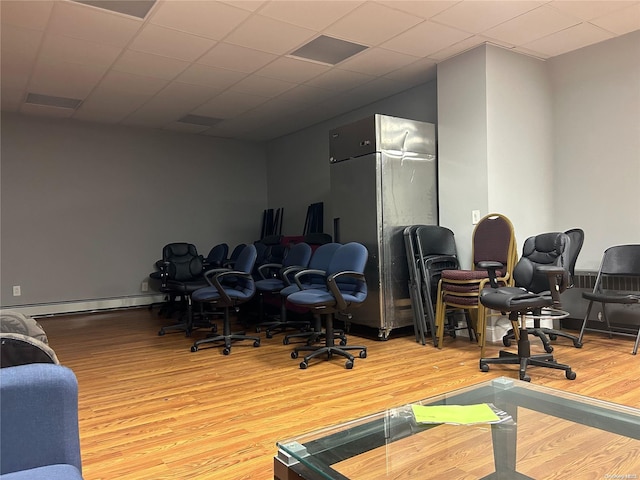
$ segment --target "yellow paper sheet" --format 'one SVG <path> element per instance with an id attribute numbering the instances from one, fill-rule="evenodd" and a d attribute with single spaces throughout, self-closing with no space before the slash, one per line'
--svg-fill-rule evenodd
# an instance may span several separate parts
<path id="1" fill-rule="evenodd" d="M 413 414 L 417 423 L 445 423 L 465 425 L 477 423 L 489 423 L 501 421 L 499 417 L 491 408 L 488 404 L 476 404 L 472 405 L 434 405 L 428 406 L 412 405 Z"/>

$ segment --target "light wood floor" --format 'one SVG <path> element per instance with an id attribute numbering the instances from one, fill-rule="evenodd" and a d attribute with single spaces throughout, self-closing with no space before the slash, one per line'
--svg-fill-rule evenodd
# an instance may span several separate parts
<path id="1" fill-rule="evenodd" d="M 73 369 L 79 380 L 79 408 L 83 471 L 86 480 L 113 479 L 127 480 L 160 479 L 272 479 L 276 441 L 503 375 L 517 379 L 517 368 L 492 366 L 490 373 L 481 373 L 478 368 L 479 347 L 464 339 L 446 339 L 443 350 L 415 343 L 413 335 L 393 335 L 387 342 L 349 335 L 349 344 L 367 344 L 368 359 L 356 359 L 354 370 L 345 370 L 343 359 L 314 362 L 306 371 L 298 368 L 299 360 L 290 359 L 291 346 L 283 346 L 279 335 L 267 340 L 261 332 L 262 345 L 255 349 L 250 341 L 234 345 L 230 356 L 223 356 L 219 348 L 204 348 L 193 354 L 189 348 L 194 339 L 204 337 L 205 331 L 194 332 L 191 340 L 179 332 L 159 337 L 156 332 L 168 321 L 143 308 L 111 312 L 39 319 L 61 363 Z M 576 381 L 566 380 L 563 372 L 531 367 L 531 382 L 640 408 L 640 356 L 631 356 L 633 339 L 589 334 L 582 349 L 575 349 L 569 341 L 557 340 L 555 353 L 560 361 L 570 364 L 577 373 Z M 488 346 L 487 355 L 496 355 L 500 345 Z"/>

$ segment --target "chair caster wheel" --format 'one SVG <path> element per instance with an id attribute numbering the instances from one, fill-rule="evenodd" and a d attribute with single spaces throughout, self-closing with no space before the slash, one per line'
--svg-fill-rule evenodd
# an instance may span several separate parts
<path id="1" fill-rule="evenodd" d="M 191 347 L 191 352 L 197 352 L 198 350 L 198 346 L 194 345 L 192 346 Z"/>
<path id="2" fill-rule="evenodd" d="M 299 366 L 301 370 L 302 369 L 307 369 L 308 365 L 308 363 L 304 361 L 302 362 L 301 362 Z"/>
<path id="3" fill-rule="evenodd" d="M 256 327 L 256 330 L 255 328 L 256 333 L 260 333 L 261 332 L 261 328 L 260 327 Z"/>
<path id="4" fill-rule="evenodd" d="M 574 341 L 573 343 L 575 348 L 582 348 L 583 344 L 582 343 L 578 341 Z"/>
<path id="5" fill-rule="evenodd" d="M 225 355 L 229 355 L 230 353 L 230 348 L 226 347 L 222 350 L 222 353 Z"/>
<path id="6" fill-rule="evenodd" d="M 346 346 L 347 344 L 347 340 L 345 339 L 341 339 L 339 343 L 341 347 L 342 346 Z"/>
<path id="7" fill-rule="evenodd" d="M 510 347 L 512 343 L 510 339 L 506 338 L 503 338 L 503 345 L 506 347 Z"/>
<path id="8" fill-rule="evenodd" d="M 568 380 L 575 380 L 576 378 L 576 373 L 570 370 L 568 370 L 565 375 Z"/>
<path id="9" fill-rule="evenodd" d="M 489 365 L 484 363 L 480 363 L 480 370 L 483 372 L 488 372 L 489 370 Z"/>
<path id="10" fill-rule="evenodd" d="M 550 345 L 549 346 L 545 346 L 544 348 L 547 353 L 552 353 L 554 351 L 554 347 Z"/>
<path id="11" fill-rule="evenodd" d="M 531 381 L 531 377 L 527 375 L 524 375 L 519 379 L 526 382 L 530 382 Z"/>
<path id="12" fill-rule="evenodd" d="M 285 337 L 283 340 L 283 345 L 288 345 L 289 343 L 289 339 Z"/>
<path id="13" fill-rule="evenodd" d="M 352 369 L 354 365 L 354 362 L 350 360 L 349 360 L 345 362 L 345 368 L 348 369 Z"/>
<path id="14" fill-rule="evenodd" d="M 362 358 L 367 358 L 367 354 L 366 350 L 362 350 L 361 352 L 360 350 L 359 357 Z"/>
<path id="15" fill-rule="evenodd" d="M 291 358 L 293 359 L 297 359 L 298 357 L 298 352 L 296 351 L 292 351 L 291 354 Z"/>
<path id="16" fill-rule="evenodd" d="M 267 339 L 271 339 L 273 336 L 273 334 L 271 332 L 267 331 L 265 336 L 266 336 Z"/>
<path id="17" fill-rule="evenodd" d="M 163 336 L 165 335 L 165 331 L 164 330 L 160 330 L 158 333 L 158 336 Z"/>
<path id="18" fill-rule="evenodd" d="M 550 341 L 551 340 L 553 341 L 557 340 L 558 336 L 554 334 L 549 334 Z"/>
<path id="19" fill-rule="evenodd" d="M 260 341 L 254 341 L 253 346 L 255 347 L 259 347 L 260 345 Z"/>

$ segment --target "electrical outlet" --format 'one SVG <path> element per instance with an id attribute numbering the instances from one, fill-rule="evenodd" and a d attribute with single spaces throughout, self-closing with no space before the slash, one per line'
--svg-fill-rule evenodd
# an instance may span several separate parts
<path id="1" fill-rule="evenodd" d="M 141 284 L 141 291 L 144 292 L 148 292 L 149 288 L 148 282 L 144 281 Z"/>
<path id="2" fill-rule="evenodd" d="M 13 286 L 13 296 L 21 296 L 21 286 L 17 285 L 15 286 Z"/>
<path id="3" fill-rule="evenodd" d="M 480 211 L 478 210 L 472 210 L 472 224 L 475 225 L 479 223 L 480 219 Z"/>

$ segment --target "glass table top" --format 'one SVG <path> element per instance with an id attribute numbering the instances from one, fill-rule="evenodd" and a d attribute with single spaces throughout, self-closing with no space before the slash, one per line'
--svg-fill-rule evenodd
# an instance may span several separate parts
<path id="1" fill-rule="evenodd" d="M 501 377 L 492 380 L 341 424 L 277 442 L 278 452 L 276 459 L 296 473 L 296 478 L 353 480 L 434 478 L 475 479 L 577 478 L 584 479 L 640 479 L 640 410 L 507 378 Z M 498 416 L 493 423 L 482 422 L 469 424 L 449 423 L 418 423 L 412 405 L 433 406 L 468 405 L 490 407 Z"/>

